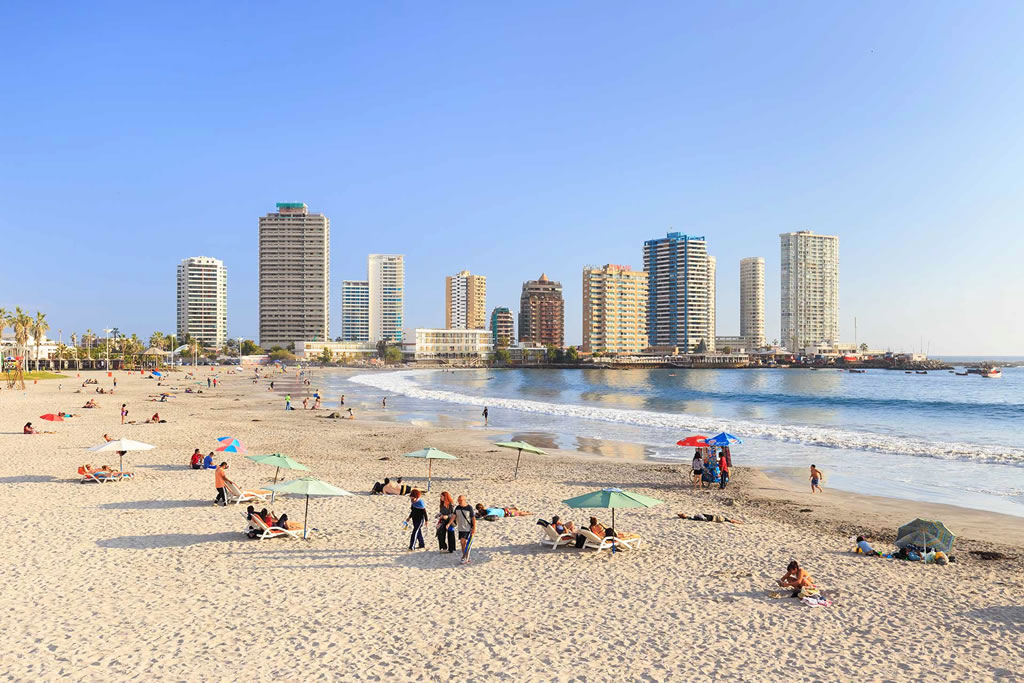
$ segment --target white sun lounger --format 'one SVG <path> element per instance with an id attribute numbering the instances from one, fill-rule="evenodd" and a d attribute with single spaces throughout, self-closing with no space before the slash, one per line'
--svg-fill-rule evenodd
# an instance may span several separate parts
<path id="1" fill-rule="evenodd" d="M 302 529 L 287 529 L 275 526 L 269 527 L 258 515 L 254 515 L 247 521 L 251 526 L 255 527 L 258 533 L 257 538 L 262 539 L 284 536 L 298 538 L 302 537 Z"/>
<path id="2" fill-rule="evenodd" d="M 238 504 L 252 502 L 257 502 L 266 503 L 273 492 L 266 490 L 240 490 L 234 483 L 225 482 L 226 498 L 228 503 L 233 503 Z"/>
<path id="3" fill-rule="evenodd" d="M 554 526 L 549 524 L 543 527 L 544 532 L 539 540 L 540 545 L 549 545 L 553 551 L 557 547 L 569 545 L 575 541 L 575 534 L 568 532 L 560 534 L 555 530 Z"/>
<path id="4" fill-rule="evenodd" d="M 593 549 L 599 551 L 615 547 L 618 550 L 635 550 L 639 548 L 641 541 L 640 537 L 626 539 L 622 539 L 615 537 L 608 537 L 600 538 L 588 529 L 581 529 L 580 531 L 587 540 L 583 547 Z"/>
<path id="5" fill-rule="evenodd" d="M 102 483 L 116 481 L 120 481 L 123 475 L 120 473 L 109 473 L 101 471 L 89 472 L 83 468 L 79 468 L 79 474 L 82 475 L 81 483 L 90 483 L 88 482 Z"/>

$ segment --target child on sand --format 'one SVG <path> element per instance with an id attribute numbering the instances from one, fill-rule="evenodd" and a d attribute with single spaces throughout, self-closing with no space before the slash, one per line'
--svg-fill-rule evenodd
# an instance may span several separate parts
<path id="1" fill-rule="evenodd" d="M 810 464 L 810 482 L 812 495 L 817 489 L 817 492 L 822 492 L 820 485 L 820 483 L 823 479 L 823 474 L 818 470 L 814 464 Z"/>

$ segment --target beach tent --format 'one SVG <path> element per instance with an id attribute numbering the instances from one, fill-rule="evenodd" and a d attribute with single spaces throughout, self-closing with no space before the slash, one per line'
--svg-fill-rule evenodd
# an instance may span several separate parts
<path id="1" fill-rule="evenodd" d="M 246 456 L 248 459 L 258 463 L 277 467 L 274 478 L 275 485 L 280 469 L 282 468 L 305 471 L 309 471 L 308 467 L 283 454 L 275 453 L 276 454 Z"/>
<path id="2" fill-rule="evenodd" d="M 427 459 L 428 463 L 428 482 L 427 491 L 430 491 L 431 481 L 431 476 L 432 460 L 437 459 L 452 460 L 457 459 L 456 457 L 432 447 L 428 447 L 414 452 L 407 453 L 402 457 L 410 457 Z"/>
<path id="3" fill-rule="evenodd" d="M 522 452 L 525 451 L 529 453 L 540 454 L 545 454 L 545 451 L 522 441 L 515 441 L 513 442 L 497 442 L 495 445 L 506 448 L 517 449 L 518 451 L 515 470 L 514 479 L 517 479 L 518 471 Z"/>
<path id="4" fill-rule="evenodd" d="M 307 477 L 266 487 L 275 492 L 305 495 L 306 499 L 304 520 L 303 537 L 308 539 L 308 518 L 309 496 L 352 496 L 353 494 L 312 477 Z"/>
<path id="5" fill-rule="evenodd" d="M 942 522 L 925 520 L 918 518 L 900 527 L 897 532 L 896 547 L 903 548 L 912 545 L 922 548 L 926 553 L 929 548 L 949 554 L 956 536 L 946 528 Z"/>
<path id="6" fill-rule="evenodd" d="M 607 488 L 564 500 L 563 503 L 574 509 L 585 508 L 612 509 L 612 528 L 615 529 L 615 510 L 619 508 L 651 508 L 664 502 L 650 497 L 616 488 Z"/>

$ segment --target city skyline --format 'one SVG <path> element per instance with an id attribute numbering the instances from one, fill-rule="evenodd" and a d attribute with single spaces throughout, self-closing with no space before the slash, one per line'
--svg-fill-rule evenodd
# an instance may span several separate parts
<path id="1" fill-rule="evenodd" d="M 231 273 L 228 336 L 258 339 L 258 258 L 251 220 L 279 199 L 300 199 L 333 220 L 333 282 L 360 274 L 367 253 L 407 253 L 406 329 L 437 326 L 445 320 L 438 282 L 459 269 L 488 274 L 488 305 L 515 308 L 521 283 L 541 271 L 564 284 L 566 344 L 582 343 L 581 267 L 588 262 L 643 266 L 638 244 L 653 235 L 676 231 L 705 235 L 717 262 L 716 335 L 739 335 L 739 259 L 765 256 L 765 338 L 781 340 L 778 234 L 806 229 L 843 238 L 839 339 L 851 342 L 856 318 L 859 338 L 876 348 L 948 354 L 1024 354 L 1024 319 L 1016 314 L 1024 287 L 1018 119 L 1022 59 L 1017 48 L 1024 7 L 991 14 L 949 4 L 927 7 L 870 3 L 853 7 L 788 7 L 784 18 L 766 8 L 713 7 L 647 6 L 622 13 L 599 7 L 480 7 L 448 17 L 415 6 L 387 12 L 335 7 L 302 9 L 306 35 L 274 34 L 280 49 L 266 54 L 253 39 L 277 19 L 272 8 L 256 7 L 240 16 L 225 7 L 210 7 L 200 27 L 186 10 L 98 7 L 67 22 L 29 6 L 0 7 L 6 25 L 34 27 L 9 37 L 7 47 L 24 66 L 11 74 L 10 87 L 38 106 L 6 108 L 0 115 L 5 154 L 0 179 L 12 200 L 0 207 L 0 227 L 17 251 L 44 234 L 46 286 L 40 286 L 37 259 L 18 255 L 0 268 L 0 303 L 44 311 L 66 331 L 113 325 L 142 334 L 175 329 L 174 265 L 194 253 L 222 259 Z M 339 337 L 341 297 L 330 291 L 331 335 Z M 284 97 L 267 97 L 300 72 L 303 84 Z M 602 51 L 594 47 L 622 38 L 624 50 Z M 979 277 L 948 278 L 951 268 Z M 113 279 L 90 276 L 102 267 Z"/>

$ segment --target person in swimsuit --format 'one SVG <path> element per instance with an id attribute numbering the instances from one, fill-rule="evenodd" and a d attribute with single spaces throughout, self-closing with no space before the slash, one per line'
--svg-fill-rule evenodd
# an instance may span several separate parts
<path id="1" fill-rule="evenodd" d="M 823 492 L 820 486 L 820 482 L 824 479 L 822 473 L 818 470 L 814 464 L 810 464 L 810 481 L 812 494 L 815 492 Z"/>
<path id="2" fill-rule="evenodd" d="M 796 560 L 792 560 L 788 565 L 786 574 L 778 581 L 779 586 L 783 587 L 794 588 L 794 595 L 804 588 L 815 588 L 813 580 L 807 571 L 801 568 Z"/>

